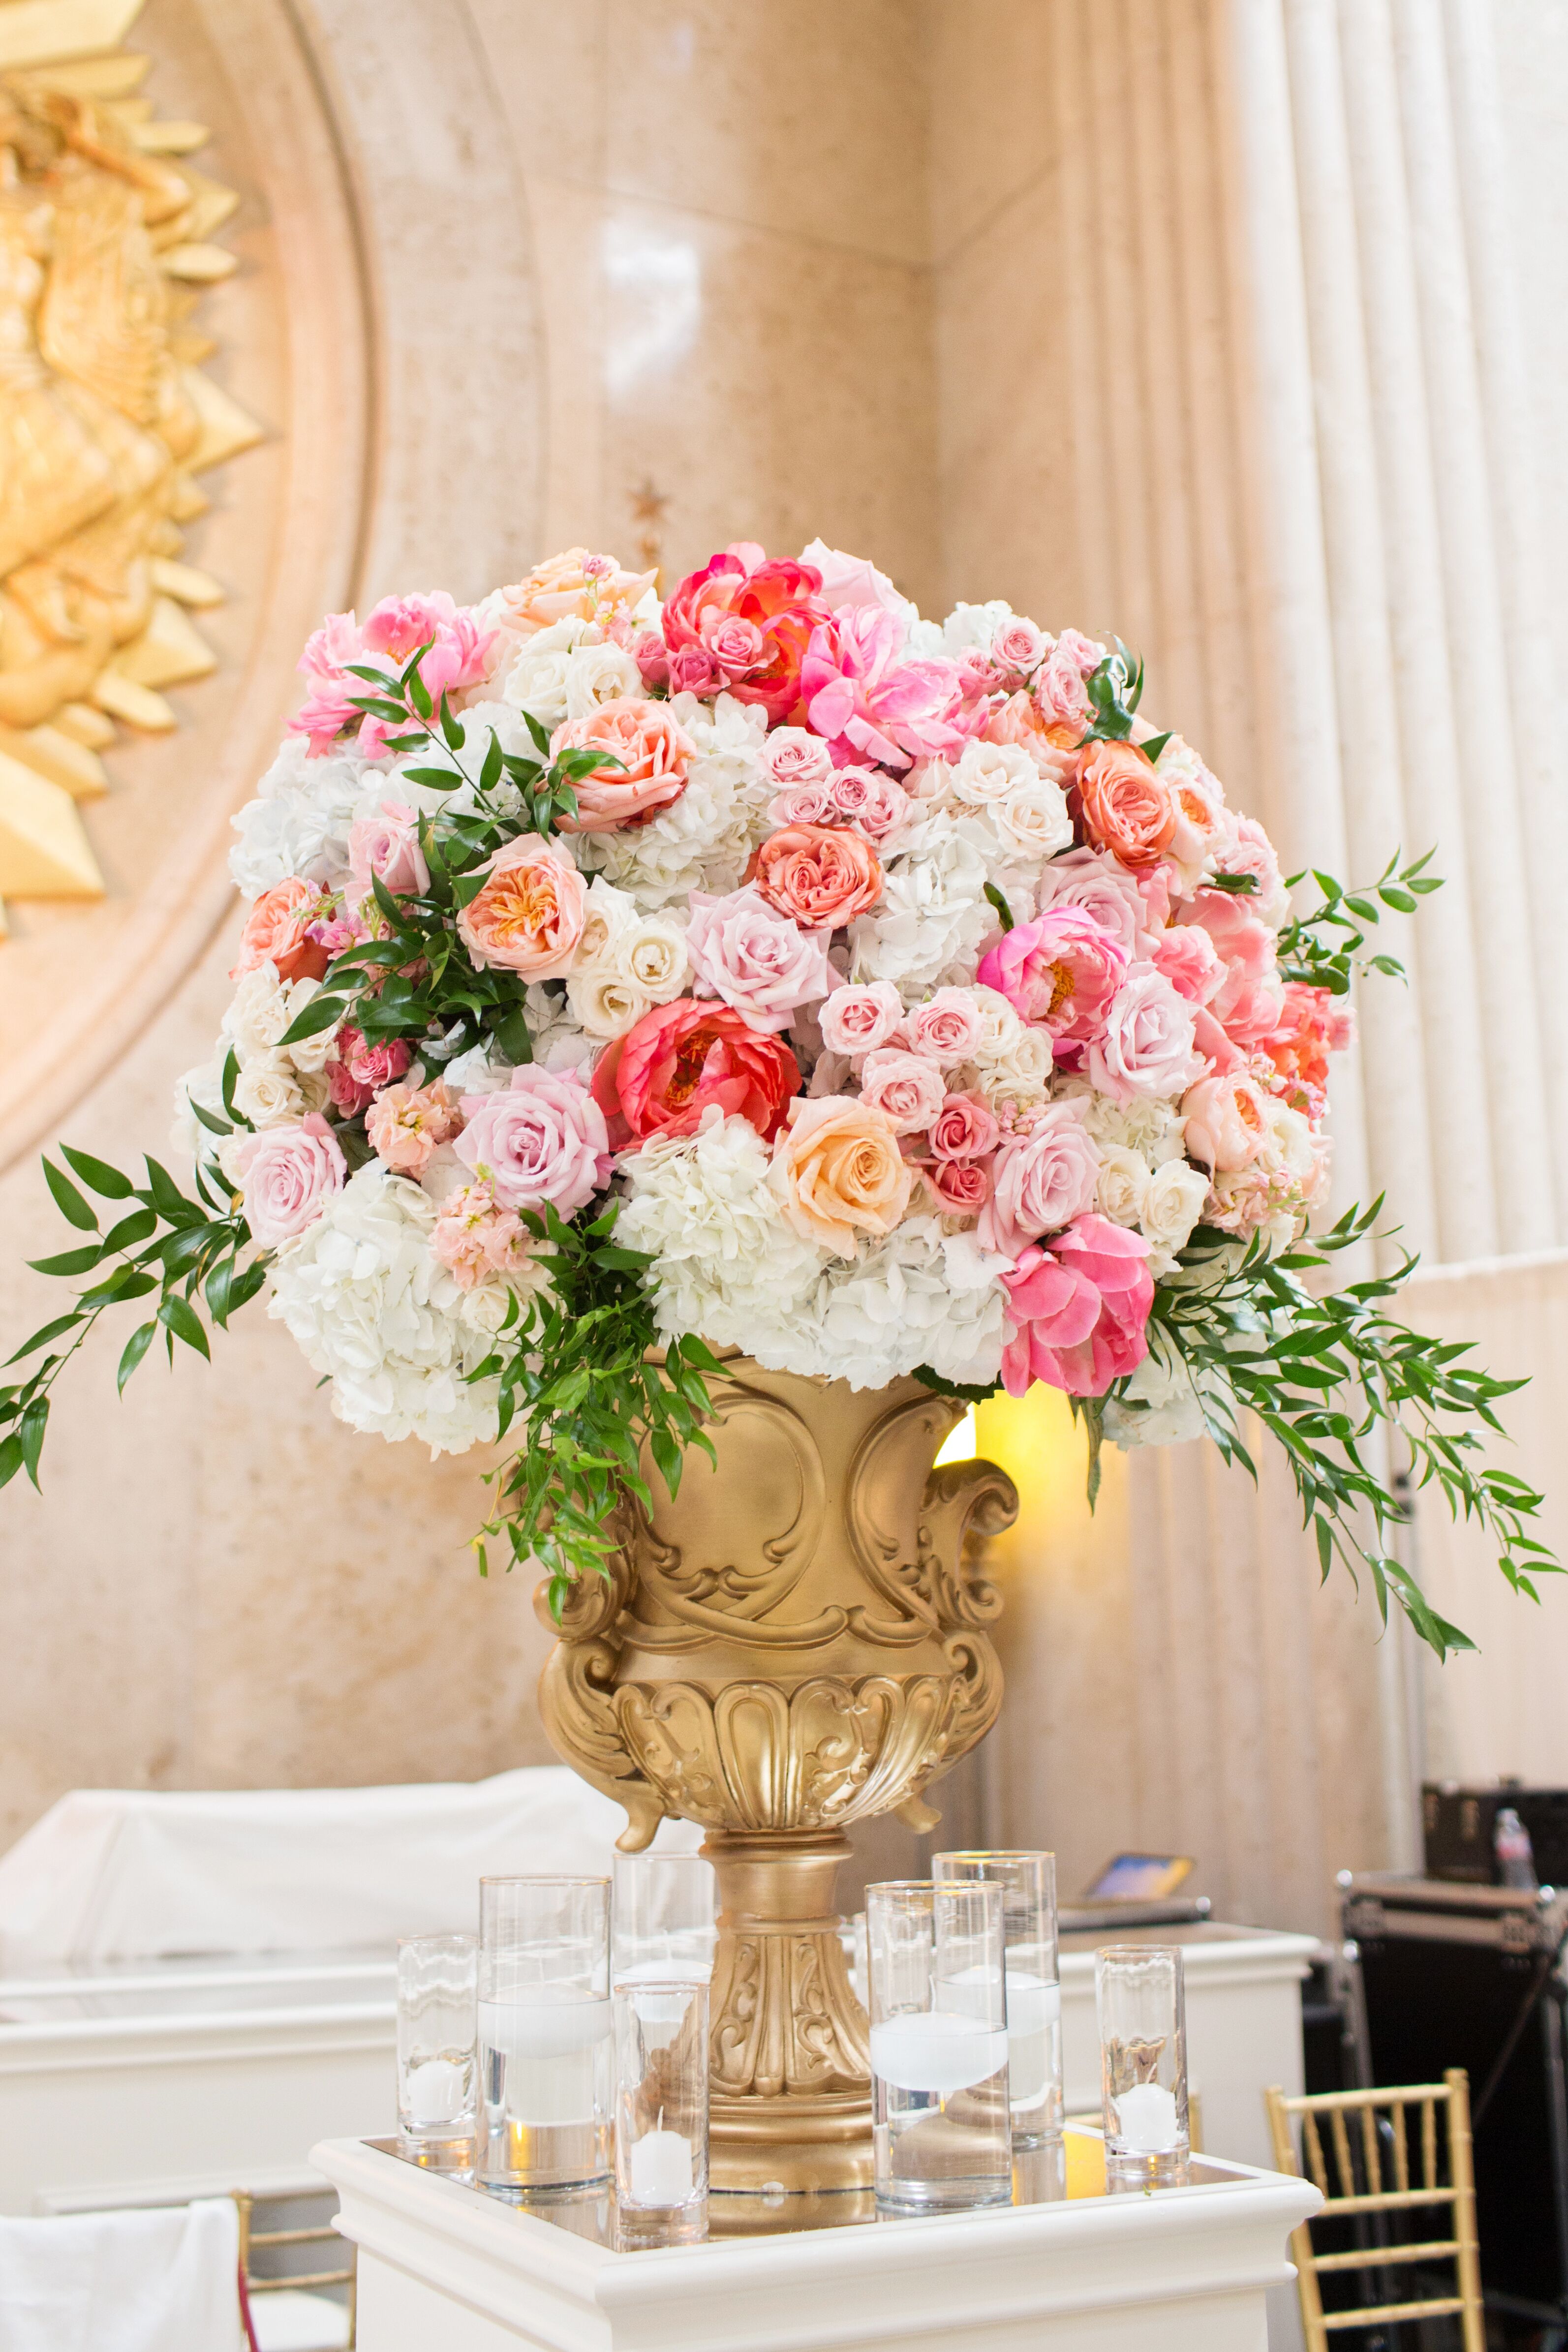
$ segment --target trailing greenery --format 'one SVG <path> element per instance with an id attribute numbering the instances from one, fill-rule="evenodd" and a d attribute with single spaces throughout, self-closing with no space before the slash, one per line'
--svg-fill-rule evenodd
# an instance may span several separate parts
<path id="1" fill-rule="evenodd" d="M 1404 964 L 1396 958 L 1381 952 L 1361 961 L 1367 930 L 1380 924 L 1383 909 L 1408 915 L 1415 911 L 1419 898 L 1443 887 L 1442 879 L 1425 872 L 1436 852 L 1431 851 L 1401 868 L 1397 851 L 1373 884 L 1348 892 L 1334 878 L 1313 867 L 1310 875 L 1323 895 L 1317 909 L 1287 922 L 1278 937 L 1281 978 L 1324 989 L 1335 995 L 1347 995 L 1357 971 L 1374 971 L 1389 978 L 1405 979 Z M 1292 889 L 1307 878 L 1307 869 L 1287 878 Z"/>

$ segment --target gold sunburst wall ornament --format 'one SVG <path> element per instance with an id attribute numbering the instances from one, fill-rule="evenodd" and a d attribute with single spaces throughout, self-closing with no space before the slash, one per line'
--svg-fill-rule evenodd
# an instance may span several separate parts
<path id="1" fill-rule="evenodd" d="M 220 583 L 182 561 L 184 527 L 206 508 L 195 477 L 258 442 L 262 429 L 201 371 L 215 346 L 194 323 L 203 291 L 234 272 L 236 257 L 213 240 L 239 199 L 187 161 L 209 135 L 200 123 L 157 119 L 141 87 L 152 61 L 121 47 L 143 0 L 0 0 L 0 898 L 97 899 L 104 887 L 79 806 L 109 789 L 100 756 L 121 725 L 155 734 L 177 723 L 163 689 L 207 676 L 217 662 L 190 615 L 222 600 Z"/>

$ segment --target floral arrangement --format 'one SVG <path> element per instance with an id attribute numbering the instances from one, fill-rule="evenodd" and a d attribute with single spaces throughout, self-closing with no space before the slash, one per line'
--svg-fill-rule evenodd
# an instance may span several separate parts
<path id="1" fill-rule="evenodd" d="M 37 1465 L 55 1377 L 106 1309 L 159 1294 L 122 1351 L 121 1386 L 158 1335 L 195 1348 L 262 1289 L 354 1428 L 448 1451 L 507 1440 L 487 1536 L 548 1567 L 556 1597 L 611 1549 L 605 1523 L 639 1476 L 642 1441 L 673 1489 L 730 1349 L 768 1366 L 878 1387 L 907 1374 L 969 1398 L 1046 1381 L 1072 1398 L 1097 1448 L 1211 1435 L 1248 1469 L 1247 1412 L 1282 1441 L 1324 1561 L 1364 1562 L 1441 1652 L 1459 1642 L 1390 1549 L 1402 1464 L 1490 1526 L 1510 1580 L 1552 1563 L 1525 1528 L 1539 1498 L 1479 1455 L 1502 1383 L 1386 1318 L 1403 1267 L 1328 1294 L 1306 1279 L 1370 1233 L 1374 1209 L 1304 1240 L 1328 1180 L 1328 1063 L 1351 1039 L 1350 987 L 1369 926 L 1437 885 L 1420 861 L 1298 917 L 1273 848 L 1187 742 L 1140 717 L 1141 671 L 1123 649 L 984 604 L 929 623 L 868 563 L 815 543 L 796 561 L 732 545 L 658 603 L 652 576 L 575 549 L 468 609 L 437 593 L 328 619 L 304 651 L 305 702 L 237 828 L 233 878 L 248 905 L 222 1037 L 178 1088 L 179 1141 L 195 1166 L 191 1192 L 150 1160 L 145 1184 L 71 1149 L 47 1181 L 82 1241 L 43 1269 L 94 1280 L 19 1352 L 35 1368 L 0 1396 L 0 1479 Z M 106 1232 L 88 1193 L 124 1208 Z"/>

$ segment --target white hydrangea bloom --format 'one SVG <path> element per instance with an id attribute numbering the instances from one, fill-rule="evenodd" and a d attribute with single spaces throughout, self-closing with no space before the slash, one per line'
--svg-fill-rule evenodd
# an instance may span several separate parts
<path id="1" fill-rule="evenodd" d="M 1152 1338 L 1149 1354 L 1126 1381 L 1124 1399 L 1111 1398 L 1104 1405 L 1104 1436 L 1126 1451 L 1143 1444 L 1171 1444 L 1187 1442 L 1205 1433 L 1202 1403 L 1181 1358 L 1156 1332 Z"/>
<path id="2" fill-rule="evenodd" d="M 428 1248 L 437 1211 L 421 1188 L 372 1161 L 356 1172 L 314 1225 L 279 1252 L 272 1270 L 268 1314 L 285 1324 L 314 1370 L 332 1381 L 332 1411 L 353 1428 L 395 1442 L 413 1434 L 430 1444 L 433 1454 L 461 1452 L 496 1436 L 497 1382 L 470 1383 L 463 1377 L 490 1351 L 489 1301 L 476 1307 Z"/>
<path id="3" fill-rule="evenodd" d="M 338 747 L 321 758 L 310 758 L 304 738 L 289 736 L 258 784 L 258 794 L 231 821 L 240 839 L 230 854 L 230 875 L 247 901 L 295 875 L 331 889 L 340 886 L 348 870 L 347 839 L 356 807 L 372 776 L 384 791 L 389 781 L 386 770 L 372 770 L 353 748 Z"/>
<path id="4" fill-rule="evenodd" d="M 987 1386 L 998 1380 L 1005 1331 L 1005 1295 L 998 1276 L 1008 1261 L 981 1248 L 971 1233 L 948 1234 L 937 1216 L 918 1216 L 861 1249 L 853 1261 L 836 1263 L 824 1270 L 808 1316 L 759 1316 L 740 1340 L 763 1367 L 844 1380 L 854 1389 L 876 1389 L 926 1365 L 957 1384 Z"/>
<path id="5" fill-rule="evenodd" d="M 754 1338 L 803 1317 L 816 1289 L 823 1255 L 787 1225 L 766 1179 L 772 1155 L 747 1119 L 712 1108 L 694 1136 L 652 1140 L 629 1160 L 625 1173 L 627 1196 L 617 1222 L 616 1241 L 658 1257 L 655 1321 L 666 1337 L 695 1332 L 715 1346 L 738 1345 L 755 1354 Z"/>
<path id="6" fill-rule="evenodd" d="M 999 626 L 1013 615 L 1011 606 L 1005 600 L 994 599 L 981 604 L 957 604 L 942 626 L 942 651 L 954 657 L 973 647 L 988 652 Z"/>
<path id="7" fill-rule="evenodd" d="M 971 981 L 978 945 L 996 919 L 984 892 L 987 877 L 984 860 L 946 814 L 939 812 L 925 819 L 910 836 L 908 848 L 886 866 L 882 900 L 873 912 L 858 917 L 851 928 L 852 977 L 858 982 L 890 980 L 911 1004 L 936 986 Z"/>
<path id="8" fill-rule="evenodd" d="M 600 634 L 595 625 L 574 616 L 562 620 L 525 639 L 506 674 L 500 693 L 504 701 L 534 717 L 551 731 L 565 720 L 572 652 L 591 636 L 596 641 Z"/>
<path id="9" fill-rule="evenodd" d="M 1096 1142 L 1106 1148 L 1123 1148 L 1141 1155 L 1152 1170 L 1184 1156 L 1184 1122 L 1178 1107 L 1164 1099 L 1136 1097 L 1123 1106 L 1095 1091 L 1084 1081 L 1066 1081 L 1055 1089 L 1058 1097 L 1082 1100 L 1085 1129 Z"/>
<path id="10" fill-rule="evenodd" d="M 768 829 L 765 810 L 774 788 L 760 755 L 767 721 L 763 710 L 721 693 L 710 707 L 688 693 L 671 698 L 668 709 L 697 745 L 683 793 L 648 823 L 621 832 L 583 836 L 584 864 L 595 864 L 610 880 L 633 896 L 645 912 L 682 904 L 693 887 L 721 896 L 737 887 L 753 846 Z"/>

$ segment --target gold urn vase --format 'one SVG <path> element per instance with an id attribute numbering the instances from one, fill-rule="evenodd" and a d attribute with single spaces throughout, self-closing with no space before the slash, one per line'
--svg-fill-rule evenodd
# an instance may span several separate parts
<path id="1" fill-rule="evenodd" d="M 674 1500 L 645 1460 L 654 1514 L 630 1514 L 608 1580 L 584 1579 L 571 1594 L 540 1686 L 544 1727 L 562 1758 L 627 1811 L 624 1849 L 641 1850 L 666 1814 L 702 1823 L 721 1888 L 720 1937 L 711 1990 L 711 2176 L 716 2189 L 857 2189 L 872 2178 L 867 2023 L 838 1942 L 835 1885 L 849 1822 L 888 1811 L 921 1831 L 940 1818 L 922 1801 L 926 1787 L 969 1751 L 996 1719 L 1002 1672 L 986 1631 L 1002 1602 L 981 1571 L 979 1540 L 1010 1525 L 1018 1507 L 1011 1480 L 984 1461 L 932 1465 L 963 1408 L 908 1379 L 879 1391 L 763 1370 L 741 1357 L 714 1385 L 716 1467 L 694 1448 Z"/>

